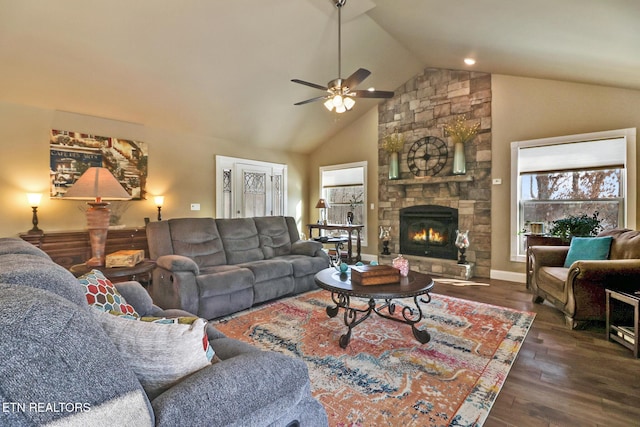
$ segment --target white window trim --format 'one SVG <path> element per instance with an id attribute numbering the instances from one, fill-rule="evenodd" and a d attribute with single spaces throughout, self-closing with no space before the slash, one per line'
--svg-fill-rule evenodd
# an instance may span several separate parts
<path id="1" fill-rule="evenodd" d="M 520 148 L 581 142 L 602 139 L 625 138 L 626 142 L 625 177 L 623 188 L 624 210 L 624 226 L 632 229 L 636 229 L 636 176 L 637 172 L 636 161 L 636 128 L 631 128 L 615 130 L 537 139 L 521 141 L 515 141 L 511 143 L 511 198 L 510 255 L 510 261 L 525 262 L 525 256 L 517 254 L 518 245 L 519 217 L 518 195 L 520 194 L 520 183 L 518 165 L 518 152 Z"/>
<path id="2" fill-rule="evenodd" d="M 368 161 L 362 161 L 360 162 L 356 162 L 341 164 L 326 166 L 321 166 L 319 169 L 319 191 L 320 197 L 323 197 L 323 188 L 322 183 L 323 171 L 346 169 L 359 167 L 363 168 L 364 185 L 363 202 L 363 222 L 365 226 L 364 232 L 361 233 L 361 242 L 362 246 L 367 246 L 367 241 L 368 215 L 367 202 L 368 198 L 367 193 L 368 184 L 367 180 L 368 174 Z"/>

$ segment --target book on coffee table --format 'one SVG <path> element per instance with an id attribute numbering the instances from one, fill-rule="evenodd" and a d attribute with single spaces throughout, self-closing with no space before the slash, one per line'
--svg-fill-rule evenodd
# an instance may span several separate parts
<path id="1" fill-rule="evenodd" d="M 358 285 L 378 285 L 394 283 L 398 283 L 400 280 L 400 271 L 396 268 L 386 265 L 365 265 L 361 266 L 355 266 L 351 267 L 351 282 Z"/>

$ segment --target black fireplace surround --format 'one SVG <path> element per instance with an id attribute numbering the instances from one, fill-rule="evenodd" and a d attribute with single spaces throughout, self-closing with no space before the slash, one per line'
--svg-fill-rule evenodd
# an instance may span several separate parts
<path id="1" fill-rule="evenodd" d="M 456 233 L 458 226 L 458 209 L 435 205 L 420 205 L 400 209 L 400 254 L 412 255 L 453 260 L 457 259 L 457 249 L 455 245 Z"/>

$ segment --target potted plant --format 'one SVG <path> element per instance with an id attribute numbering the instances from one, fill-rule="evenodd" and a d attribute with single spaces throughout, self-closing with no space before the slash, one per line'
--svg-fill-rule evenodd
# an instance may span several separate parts
<path id="1" fill-rule="evenodd" d="M 559 237 L 565 241 L 570 241 L 573 236 L 583 237 L 596 236 L 602 229 L 601 222 L 603 221 L 597 217 L 599 213 L 597 210 L 591 217 L 586 214 L 582 214 L 578 216 L 571 215 L 567 217 L 552 222 L 553 225 L 550 231 L 550 234 Z"/>

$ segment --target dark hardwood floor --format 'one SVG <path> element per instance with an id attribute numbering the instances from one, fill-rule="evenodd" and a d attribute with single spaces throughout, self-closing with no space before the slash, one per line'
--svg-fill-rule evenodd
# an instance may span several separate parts
<path id="1" fill-rule="evenodd" d="M 559 311 L 547 303 L 535 305 L 524 284 L 488 279 L 473 279 L 479 282 L 490 283 L 489 287 L 470 286 L 465 287 L 437 284 L 432 292 L 536 313 L 536 318 L 524 342 L 516 360 L 484 426 L 491 427 L 518 426 L 587 426 L 640 426 L 640 359 L 635 359 L 631 351 L 617 343 L 606 341 L 604 322 L 591 325 L 583 330 L 569 330 L 564 323 L 564 318 Z"/>

